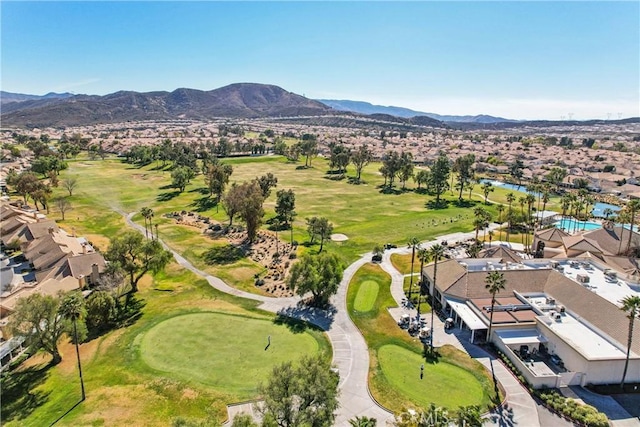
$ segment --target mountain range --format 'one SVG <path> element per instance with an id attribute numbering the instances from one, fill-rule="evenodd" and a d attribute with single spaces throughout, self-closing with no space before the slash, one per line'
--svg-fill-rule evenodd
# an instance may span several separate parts
<path id="1" fill-rule="evenodd" d="M 287 91 L 277 86 L 251 83 L 237 83 L 209 91 L 205 91 L 183 88 L 168 92 L 163 91 L 142 93 L 130 91 L 121 91 L 103 96 L 91 95 L 79 95 L 55 98 L 49 97 L 37 97 L 18 102 L 2 103 L 2 125 L 33 127 L 88 125 L 88 124 L 122 122 L 127 121 L 185 119 L 205 120 L 218 117 L 243 118 L 321 115 L 335 111 L 324 104 Z"/>
<path id="2" fill-rule="evenodd" d="M 209 120 L 216 118 L 257 118 L 272 117 L 289 122 L 342 127 L 365 126 L 384 129 L 409 130 L 424 126 L 470 130 L 495 130 L 518 127 L 539 127 L 626 123 L 639 123 L 640 119 L 576 121 L 519 121 L 485 115 L 471 116 L 453 116 L 422 112 L 400 107 L 373 105 L 367 102 L 344 100 L 313 100 L 273 85 L 252 83 L 237 83 L 208 91 L 182 88 L 169 92 L 164 91 L 148 92 L 121 91 L 102 96 L 94 95 L 76 95 L 68 93 L 49 93 L 42 96 L 0 92 L 0 119 L 3 126 L 11 126 L 32 128 L 77 126 L 132 121 L 159 121 L 180 119 Z"/>
<path id="3" fill-rule="evenodd" d="M 316 100 L 337 110 L 355 112 L 363 114 L 386 114 L 398 117 L 409 118 L 420 116 L 426 116 L 443 122 L 464 123 L 480 123 L 485 124 L 489 123 L 512 122 L 516 122 L 516 120 L 507 119 L 488 115 L 477 115 L 473 116 L 467 115 L 462 116 L 454 115 L 441 115 L 433 113 L 423 112 L 401 107 L 376 105 L 366 102 L 361 101 L 345 100 L 318 99 Z"/>

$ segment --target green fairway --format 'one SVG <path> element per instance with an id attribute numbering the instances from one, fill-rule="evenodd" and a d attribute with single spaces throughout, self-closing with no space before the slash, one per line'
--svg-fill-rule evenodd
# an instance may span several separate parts
<path id="1" fill-rule="evenodd" d="M 268 320 L 216 313 L 194 313 L 174 317 L 160 323 L 149 330 L 141 340 L 140 353 L 142 360 L 154 369 L 189 382 L 196 382 L 210 386 L 225 392 L 235 394 L 242 398 L 249 398 L 255 396 L 257 383 L 266 379 L 274 365 L 295 358 L 318 351 L 319 345 L 314 337 L 306 333 L 295 334 L 284 325 L 278 325 Z M 271 344 L 267 345 L 269 335 Z"/>
<path id="2" fill-rule="evenodd" d="M 347 293 L 347 308 L 352 319 L 365 338 L 370 354 L 369 388 L 372 395 L 381 405 L 395 412 L 401 412 L 403 408 L 426 407 L 431 402 L 454 410 L 461 405 L 479 404 L 485 410 L 491 405 L 490 396 L 494 387 L 490 375 L 480 363 L 470 358 L 468 354 L 448 345 L 438 349 L 439 356 L 436 363 L 428 363 L 422 355 L 424 345 L 399 327 L 386 308 L 397 306 L 389 290 L 391 278 L 379 265 L 365 264 L 356 273 L 350 283 Z M 379 283 L 379 290 L 370 311 L 362 312 L 356 309 L 356 302 L 363 286 L 369 287 L 368 282 Z M 425 378 L 419 383 L 419 367 L 425 363 Z M 429 371 L 429 384 L 425 383 Z M 449 398 L 449 387 L 453 390 Z M 458 395 L 465 396 L 458 400 Z"/>
<path id="3" fill-rule="evenodd" d="M 366 312 L 372 310 L 379 291 L 379 285 L 377 281 L 372 280 L 368 280 L 363 282 L 359 288 L 354 302 L 354 310 L 361 312 Z"/>
<path id="4" fill-rule="evenodd" d="M 378 349 L 378 356 L 381 369 L 390 384 L 420 407 L 426 408 L 431 403 L 452 409 L 460 406 L 475 405 L 485 406 L 488 402 L 489 397 L 476 377 L 469 372 L 454 365 L 444 362 L 432 364 L 426 363 L 421 355 L 396 345 L 385 345 Z M 420 378 L 420 365 L 424 365 L 424 377 Z"/>

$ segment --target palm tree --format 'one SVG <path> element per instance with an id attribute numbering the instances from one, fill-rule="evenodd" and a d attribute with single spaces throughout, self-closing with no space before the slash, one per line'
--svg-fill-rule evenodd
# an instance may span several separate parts
<path id="1" fill-rule="evenodd" d="M 634 224 L 635 220 L 635 215 L 638 210 L 640 210 L 640 199 L 635 199 L 629 201 L 626 206 L 629 212 L 630 216 L 630 230 L 628 239 L 627 244 L 627 253 L 630 248 L 633 231 Z"/>
<path id="2" fill-rule="evenodd" d="M 542 194 L 542 198 L 543 204 L 542 212 L 544 212 L 546 210 L 546 206 L 550 199 L 550 192 L 546 189 L 545 189 Z M 540 218 L 540 229 L 542 225 L 542 218 Z"/>
<path id="3" fill-rule="evenodd" d="M 428 259 L 433 260 L 434 264 L 434 268 L 433 283 L 431 291 L 430 289 L 431 299 L 431 319 L 430 342 L 430 348 L 431 354 L 433 354 L 434 326 L 435 297 L 435 293 L 437 276 L 437 266 L 438 262 L 444 255 L 444 248 L 441 244 L 436 244 L 429 249 L 428 254 Z"/>
<path id="4" fill-rule="evenodd" d="M 484 203 L 487 204 L 488 204 L 488 197 L 489 193 L 494 191 L 494 188 L 491 182 L 489 181 L 488 181 L 484 183 L 483 182 L 482 189 L 484 196 Z"/>
<path id="5" fill-rule="evenodd" d="M 423 279 L 424 262 L 428 262 L 430 256 L 429 253 L 429 249 L 424 249 L 426 248 L 419 247 L 417 251 L 417 256 L 420 261 L 420 279 L 419 286 L 420 286 L 418 298 L 418 315 L 420 312 L 420 302 L 423 289 L 423 283 L 422 277 Z"/>
<path id="6" fill-rule="evenodd" d="M 353 419 L 350 419 L 349 422 L 350 426 L 355 427 L 376 427 L 377 423 L 377 421 L 375 418 L 371 417 L 361 416 L 363 417 L 358 416 Z"/>
<path id="7" fill-rule="evenodd" d="M 524 206 L 527 202 L 527 196 L 523 196 L 519 198 L 518 197 L 518 202 L 521 208 L 521 219 L 523 219 L 526 226 L 527 222 L 528 222 L 525 217 L 524 210 Z M 522 243 L 524 246 L 524 240 L 526 232 L 526 228 L 525 226 L 525 233 L 523 233 L 522 238 Z"/>
<path id="8" fill-rule="evenodd" d="M 507 194 L 506 199 L 508 203 L 508 214 L 507 212 L 508 219 L 507 238 L 507 242 L 509 239 L 509 235 L 511 230 L 512 224 L 512 203 L 516 200 L 516 196 L 511 192 Z"/>
<path id="9" fill-rule="evenodd" d="M 482 427 L 483 421 L 481 414 L 480 407 L 476 405 L 465 406 L 459 407 L 457 412 L 454 418 L 455 425 L 462 427 Z"/>
<path id="10" fill-rule="evenodd" d="M 534 224 L 533 223 L 532 214 L 532 207 L 536 200 L 535 196 L 532 194 L 527 194 L 526 199 L 525 197 L 528 208 L 528 218 L 526 230 L 527 248 L 529 245 L 529 231 L 530 225 Z M 530 252 L 530 247 L 529 250 L 528 251 L 526 247 L 527 252 Z"/>
<path id="11" fill-rule="evenodd" d="M 498 237 L 501 241 L 502 239 L 502 214 L 504 211 L 504 205 L 498 205 L 498 222 L 500 225 L 500 234 Z"/>
<path id="12" fill-rule="evenodd" d="M 140 212 L 144 219 L 145 223 L 145 233 L 148 240 L 148 236 L 149 238 L 148 231 L 147 222 L 149 222 L 149 226 L 151 224 L 151 220 L 149 219 L 153 216 L 153 212 L 152 209 L 147 207 L 143 207 Z M 153 230 L 152 233 L 153 235 Z"/>
<path id="13" fill-rule="evenodd" d="M 629 319 L 628 336 L 628 340 L 626 357 L 624 369 L 622 378 L 620 386 L 623 390 L 626 377 L 632 343 L 634 324 L 635 319 L 640 315 L 640 296 L 628 296 L 621 301 L 622 305 L 620 309 L 626 313 Z"/>
<path id="14" fill-rule="evenodd" d="M 77 320 L 85 316 L 86 315 L 86 311 L 84 303 L 84 298 L 80 292 L 69 292 L 62 300 L 60 308 L 60 315 L 65 318 L 71 320 L 73 324 L 74 340 L 76 351 L 81 389 L 81 401 L 84 401 L 86 397 L 82 373 L 81 361 L 79 351 L 79 346 L 77 328 Z"/>
<path id="15" fill-rule="evenodd" d="M 414 265 L 416 249 L 420 249 L 420 242 L 418 238 L 414 237 L 413 237 L 409 239 L 408 243 L 408 247 L 412 249 L 411 268 L 410 285 L 408 298 L 410 302 L 411 301 L 412 291 L 413 277 L 414 269 Z"/>
<path id="16" fill-rule="evenodd" d="M 506 281 L 502 272 L 498 271 L 490 271 L 487 276 L 485 280 L 485 288 L 490 292 L 492 296 L 491 303 L 490 320 L 488 332 L 486 340 L 487 344 L 490 340 L 492 329 L 492 325 L 494 306 L 496 302 L 495 298 L 496 294 L 505 289 Z"/>
<path id="17" fill-rule="evenodd" d="M 613 210 L 609 208 L 605 208 L 603 211 L 603 214 L 605 218 L 605 220 L 609 220 L 609 218 L 614 212 Z"/>
<path id="18" fill-rule="evenodd" d="M 566 219 L 566 215 L 568 210 L 570 210 L 572 202 L 572 195 L 570 194 L 566 194 L 562 196 L 561 201 L 562 211 L 562 215 L 563 219 Z M 568 228 L 567 226 L 567 230 L 568 232 Z"/>

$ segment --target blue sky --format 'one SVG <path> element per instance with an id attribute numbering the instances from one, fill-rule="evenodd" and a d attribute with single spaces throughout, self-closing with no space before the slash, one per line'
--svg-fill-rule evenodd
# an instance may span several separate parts
<path id="1" fill-rule="evenodd" d="M 385 105 L 394 105 L 442 114 L 489 114 L 521 119 L 599 118 L 640 116 L 640 2 L 314 2 L 1 2 L 1 90 L 34 94 L 65 91 L 100 95 L 122 90 L 149 91 L 186 87 L 207 90 L 238 82 L 271 83 L 307 97 L 360 100 Z"/>

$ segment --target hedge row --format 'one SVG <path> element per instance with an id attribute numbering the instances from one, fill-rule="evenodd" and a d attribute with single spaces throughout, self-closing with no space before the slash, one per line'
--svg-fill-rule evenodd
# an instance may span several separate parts
<path id="1" fill-rule="evenodd" d="M 504 363 L 514 374 L 523 385 L 528 389 L 531 394 L 539 399 L 548 409 L 565 417 L 582 426 L 589 427 L 607 427 L 610 425 L 607 416 L 599 411 L 593 406 L 580 404 L 574 399 L 565 397 L 560 394 L 554 389 L 535 389 L 529 384 L 521 373 L 505 354 L 496 349 L 499 356 Z"/>

